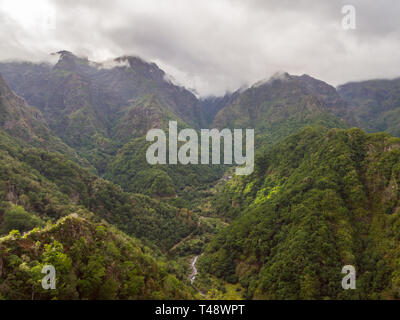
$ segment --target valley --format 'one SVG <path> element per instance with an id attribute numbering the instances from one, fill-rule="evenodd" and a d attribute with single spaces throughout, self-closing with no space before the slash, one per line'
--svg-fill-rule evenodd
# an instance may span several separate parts
<path id="1" fill-rule="evenodd" d="M 400 295 L 400 133 L 400 106 L 397 94 L 400 90 L 398 79 L 345 84 L 337 88 L 308 75 L 297 76 L 284 73 L 221 97 L 198 98 L 190 91 L 169 81 L 167 74 L 155 64 L 133 56 L 123 56 L 115 59 L 111 67 L 79 57 L 68 51 L 59 51 L 59 61 L 54 65 L 25 62 L 0 62 L 0 299 L 338 299 L 398 299 Z M 160 129 L 167 133 L 171 121 L 180 130 L 192 128 L 197 135 L 201 129 L 254 129 L 255 146 L 254 173 L 242 176 L 235 174 L 237 167 L 231 164 L 151 164 L 146 161 L 146 152 L 151 144 L 145 137 L 151 129 Z M 42 291 L 40 285 L 42 265 L 54 264 L 58 274 L 56 291 Z M 358 291 L 343 291 L 340 286 L 342 265 L 356 266 Z"/>

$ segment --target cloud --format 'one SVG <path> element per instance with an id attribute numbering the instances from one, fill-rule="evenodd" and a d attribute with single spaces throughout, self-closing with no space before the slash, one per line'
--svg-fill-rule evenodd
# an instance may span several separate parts
<path id="1" fill-rule="evenodd" d="M 351 2 L 356 8 L 357 30 L 344 30 L 341 26 L 342 15 L 341 8 L 348 1 L 313 1 L 309 0 L 291 1 L 286 0 L 254 1 L 225 0 L 215 1 L 177 0 L 160 1 L 154 0 L 85 0 L 81 1 L 43 0 L 0 0 L 0 59 L 20 59 L 37 61 L 50 59 L 48 53 L 65 49 L 95 61 L 101 61 L 127 54 L 133 54 L 155 62 L 179 83 L 194 89 L 202 95 L 219 95 L 228 90 L 232 91 L 244 85 L 249 85 L 273 75 L 277 70 L 297 74 L 306 73 L 335 85 L 349 81 L 381 77 L 388 78 L 400 76 L 400 26 L 398 22 L 399 2 L 394 0 L 377 1 L 371 0 L 356 0 Z"/>

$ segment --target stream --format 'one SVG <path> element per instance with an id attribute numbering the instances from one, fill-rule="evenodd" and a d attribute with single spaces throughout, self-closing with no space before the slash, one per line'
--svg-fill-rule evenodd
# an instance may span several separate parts
<path id="1" fill-rule="evenodd" d="M 191 285 L 193 285 L 194 282 L 198 273 L 198 271 L 196 267 L 196 265 L 198 258 L 202 255 L 197 255 L 192 259 L 190 263 L 192 271 L 189 277 Z M 205 293 L 200 290 L 197 289 L 200 295 L 204 298 L 206 297 Z"/>
<path id="2" fill-rule="evenodd" d="M 191 261 L 191 267 L 192 271 L 189 277 L 191 283 L 193 286 L 193 282 L 194 282 L 198 272 L 196 266 L 197 261 L 199 257 L 199 255 L 195 256 Z"/>

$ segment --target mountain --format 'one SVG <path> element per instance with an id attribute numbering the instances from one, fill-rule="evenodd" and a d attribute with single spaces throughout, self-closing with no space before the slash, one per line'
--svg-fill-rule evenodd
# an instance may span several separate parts
<path id="1" fill-rule="evenodd" d="M 31 104 L 41 110 L 50 127 L 65 143 L 74 148 L 97 168 L 100 173 L 104 172 L 107 163 L 122 145 L 132 139 L 144 136 L 148 130 L 172 118 L 194 128 L 199 128 L 206 123 L 200 103 L 191 92 L 170 82 L 164 72 L 153 63 L 148 63 L 137 57 L 125 56 L 104 64 L 93 62 L 67 51 L 61 51 L 57 53 L 60 57 L 58 62 L 52 67 L 45 64 L 11 63 L 0 63 L 0 70 L 11 87 Z M 141 130 L 133 130 L 131 126 L 138 123 L 142 126 Z"/>
<path id="2" fill-rule="evenodd" d="M 265 153 L 258 156 L 254 174 L 246 177 L 236 177 L 229 181 L 221 192 L 215 195 L 214 204 L 217 214 L 235 219 L 230 226 L 218 234 L 206 248 L 204 255 L 199 258 L 200 273 L 212 275 L 231 283 L 237 283 L 244 288 L 243 298 L 268 299 L 383 299 L 399 297 L 399 280 L 400 266 L 398 262 L 400 243 L 399 229 L 400 221 L 400 140 L 384 133 L 368 134 L 357 128 L 347 130 L 306 128 L 270 148 Z M 355 265 L 357 277 L 357 290 L 343 290 L 340 285 L 344 275 L 340 273 L 344 265 Z"/>
<path id="3" fill-rule="evenodd" d="M 24 141 L 35 143 L 39 143 L 49 136 L 50 132 L 40 111 L 27 105 L 25 101 L 11 91 L 0 74 L 0 126 L 5 130 L 14 136 Z"/>
<path id="4" fill-rule="evenodd" d="M 218 112 L 227 106 L 233 103 L 233 102 L 240 94 L 243 90 L 240 89 L 232 93 L 227 93 L 223 96 L 219 97 L 213 96 L 202 99 L 201 100 L 202 107 L 204 111 L 206 118 L 207 123 L 208 125 L 212 124 L 213 121 Z"/>
<path id="5" fill-rule="evenodd" d="M 126 193 L 117 185 L 96 176 L 59 153 L 50 153 L 41 149 L 21 146 L 7 134 L 0 131 L 0 233 L 5 234 L 15 228 L 21 231 L 27 231 L 32 225 L 31 220 L 38 223 L 55 220 L 84 208 L 97 216 L 118 227 L 125 232 L 149 243 L 157 244 L 164 252 L 192 232 L 196 227 L 197 219 L 191 212 L 177 208 L 146 196 Z M 21 223 L 20 216 L 13 211 L 13 205 L 22 206 L 26 212 Z"/>
<path id="6" fill-rule="evenodd" d="M 199 224 L 197 215 L 185 208 L 178 208 L 159 200 L 142 195 L 124 192 L 119 186 L 100 178 L 84 167 L 76 153 L 52 133 L 39 109 L 30 106 L 10 89 L 0 76 L 0 237 L 0 281 L 0 298 L 13 299 L 79 299 L 150 299 L 192 299 L 195 291 L 187 285 L 186 270 L 179 264 L 166 258 L 164 254 L 194 232 Z M 51 293 L 40 290 L 41 268 L 45 263 L 54 263 L 59 274 L 58 289 Z M 16 266 L 22 272 L 14 272 Z M 33 240 L 34 246 L 27 246 Z M 21 237 L 19 233 L 29 233 Z M 148 247 L 136 239 L 141 239 Z"/>
<path id="7" fill-rule="evenodd" d="M 342 120 L 342 116 L 346 111 L 346 104 L 337 93 L 334 87 L 307 75 L 299 76 L 294 76 L 287 73 L 273 75 L 268 81 L 262 81 L 245 90 L 218 112 L 211 126 L 219 128 L 254 128 L 259 142 L 270 144 L 290 135 L 307 125 L 315 125 L 332 128 L 337 127 L 343 128 L 347 125 Z"/>
<path id="8" fill-rule="evenodd" d="M 25 99 L 29 105 L 37 107 L 42 106 L 43 102 L 45 99 L 45 93 L 43 89 L 48 83 L 48 75 L 51 71 L 52 65 L 45 63 L 17 62 L 0 62 L 0 71 L 7 82 L 14 92 Z"/>
<path id="9" fill-rule="evenodd" d="M 390 80 L 372 80 L 360 82 L 354 82 L 345 84 L 338 87 L 338 92 L 344 100 L 348 103 L 350 112 L 353 118 L 351 121 L 353 125 L 358 126 L 370 132 L 384 131 L 396 136 L 400 136 L 400 78 Z"/>
<path id="10" fill-rule="evenodd" d="M 67 51 L 59 51 L 59 61 L 54 65 L 12 62 L 8 63 L 0 63 L 0 70 L 15 91 L 41 110 L 43 117 L 55 134 L 66 144 L 97 169 L 97 173 L 119 184 L 128 191 L 160 196 L 172 196 L 191 185 L 197 188 L 204 182 L 208 184 L 217 181 L 222 174 L 222 169 L 214 166 L 190 167 L 179 165 L 172 169 L 167 166 L 150 166 L 145 159 L 145 149 L 150 143 L 145 143 L 144 138 L 149 130 L 153 128 L 167 129 L 170 121 L 177 121 L 180 128 L 188 127 L 198 129 L 206 127 L 205 113 L 199 100 L 189 91 L 172 83 L 164 72 L 156 64 L 146 62 L 138 57 L 124 56 L 105 63 L 96 63 L 77 56 Z M 158 191 L 154 191 L 155 185 L 160 187 Z"/>
<path id="11" fill-rule="evenodd" d="M 185 122 L 195 127 L 199 127 L 204 124 L 203 115 L 197 98 L 189 91 L 172 83 L 164 72 L 154 63 L 148 63 L 138 57 L 130 56 L 124 56 L 105 63 L 99 63 L 90 61 L 85 58 L 81 58 L 68 51 L 61 51 L 56 53 L 61 57 L 54 67 L 44 64 L 33 64 L 20 62 L 0 63 L 0 70 L 11 87 L 20 95 L 26 98 L 29 103 L 41 109 L 48 108 L 51 113 L 58 109 L 64 109 L 67 114 L 76 111 L 82 104 L 97 110 L 97 116 L 101 116 L 100 112 L 117 111 L 122 107 L 129 107 L 133 101 L 137 101 L 148 95 L 156 94 L 164 108 L 168 109 Z M 37 96 L 29 92 L 33 90 L 50 92 L 50 95 L 40 94 L 41 98 L 33 98 Z M 77 98 L 83 99 L 76 101 L 71 98 L 64 102 L 62 98 L 75 93 L 76 89 Z M 107 117 L 111 117 L 116 114 L 108 114 Z"/>
<path id="12" fill-rule="evenodd" d="M 400 140 L 387 133 L 368 134 L 357 128 L 348 129 L 352 124 L 370 131 L 384 130 L 397 135 L 398 121 L 398 80 L 376 81 L 346 84 L 337 88 L 307 75 L 297 76 L 283 73 L 221 97 L 198 98 L 188 90 L 175 84 L 157 65 L 133 56 L 123 56 L 101 64 L 61 50 L 56 65 L 19 62 L 0 63 L 0 126 L 0 299 L 147 299 L 151 298 L 184 299 L 199 298 L 197 290 L 207 298 L 284 299 L 394 299 L 400 297 L 399 235 L 400 193 Z M 211 165 L 149 165 L 146 160 L 146 133 L 153 128 L 167 129 L 171 120 L 178 121 L 178 128 L 254 128 L 256 136 L 255 172 L 248 176 L 233 176 L 231 167 Z M 58 288 L 53 293 L 40 290 L 41 267 L 49 262 L 59 269 Z M 357 290 L 341 290 L 342 266 L 355 265 L 357 274 Z M 197 276 L 190 287 L 188 279 L 190 273 Z"/>
<path id="13" fill-rule="evenodd" d="M 24 99 L 16 95 L 8 86 L 0 73 L 0 128 L 18 140 L 18 142 L 26 145 L 39 147 L 49 151 L 63 153 L 81 165 L 89 167 L 88 162 L 79 157 L 76 152 L 65 144 L 51 132 L 41 112 L 36 108 L 29 106 Z"/>
<path id="14" fill-rule="evenodd" d="M 167 264 L 162 258 L 154 256 L 151 250 L 139 241 L 126 235 L 109 225 L 101 222 L 96 222 L 84 215 L 74 213 L 53 224 L 48 224 L 44 229 L 35 229 L 22 237 L 17 231 L 13 232 L 8 236 L 0 239 L 0 298 L 5 299 L 62 299 L 66 300 L 79 299 L 194 299 L 194 290 L 184 281 L 179 280 L 172 274 L 173 266 Z M 52 264 L 56 269 L 56 290 L 43 290 L 41 283 L 43 276 L 41 272 L 43 265 Z"/>

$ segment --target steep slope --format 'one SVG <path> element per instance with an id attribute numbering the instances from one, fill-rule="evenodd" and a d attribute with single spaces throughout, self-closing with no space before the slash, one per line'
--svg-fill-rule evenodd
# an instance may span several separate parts
<path id="1" fill-rule="evenodd" d="M 148 131 L 153 128 L 158 128 L 166 130 L 168 129 L 169 121 L 175 121 L 179 120 L 181 126 L 187 126 L 187 124 L 178 119 L 174 113 L 164 108 L 157 93 L 145 96 L 136 102 L 134 102 L 129 106 L 121 109 L 119 112 L 121 116 L 114 126 L 114 131 L 113 138 L 124 144 L 135 138 L 145 137 Z"/>
<path id="2" fill-rule="evenodd" d="M 21 237 L 18 232 L 12 232 L 9 236 L 0 238 L 0 297 L 6 299 L 157 299 L 190 299 L 194 297 L 194 292 L 189 286 L 171 274 L 171 266 L 166 264 L 164 260 L 153 256 L 150 249 L 142 245 L 140 241 L 127 236 L 114 228 L 104 223 L 95 222 L 86 214 L 80 212 L 80 216 L 75 213 L 41 229 L 36 229 Z M 44 276 L 41 272 L 43 265 L 54 265 L 56 272 L 56 290 L 44 290 L 41 285 L 41 281 Z"/>
<path id="3" fill-rule="evenodd" d="M 95 176 L 66 158 L 60 154 L 54 154 L 39 149 L 20 146 L 15 140 L 5 133 L 0 131 L 0 231 L 7 232 L 14 228 L 24 231 L 28 230 L 32 227 L 32 223 L 41 223 L 49 220 L 54 221 L 83 207 L 124 231 L 148 242 L 157 244 L 162 250 L 166 250 L 191 233 L 196 226 L 196 217 L 190 212 L 170 206 L 142 195 L 136 195 L 123 192 L 119 186 Z M 22 206 L 26 212 L 15 211 L 15 205 Z M 26 217 L 27 222 L 21 221 Z M 33 217 L 39 217 L 40 221 Z"/>
<path id="4" fill-rule="evenodd" d="M 4 73 L 5 78 L 14 91 L 26 99 L 28 103 L 40 109 L 43 113 L 51 128 L 70 145 L 75 146 L 79 144 L 77 133 L 67 127 L 71 124 L 68 117 L 75 117 L 76 122 L 83 121 L 81 131 L 83 137 L 87 136 L 89 132 L 99 130 L 100 133 L 105 131 L 104 124 L 100 112 L 97 115 L 93 103 L 99 104 L 98 109 L 101 109 L 101 100 L 94 100 L 91 90 L 87 73 L 91 69 L 88 64 L 87 60 L 78 58 L 66 51 L 59 52 L 60 58 L 57 64 L 53 67 L 47 64 L 13 63 L 1 63 L 0 68 Z M 79 120 L 79 113 L 86 113 L 87 119 L 83 120 Z"/>
<path id="5" fill-rule="evenodd" d="M 205 124 L 204 115 L 199 102 L 193 94 L 182 87 L 174 85 L 167 79 L 166 74 L 153 63 L 148 63 L 137 57 L 125 56 L 105 64 L 95 63 L 79 57 L 67 51 L 59 51 L 60 59 L 54 67 L 49 69 L 48 65 L 35 65 L 24 63 L 0 63 L 0 71 L 4 72 L 5 77 L 15 91 L 22 95 L 27 101 L 41 110 L 53 131 L 70 146 L 76 148 L 102 171 L 108 159 L 121 145 L 120 137 L 126 142 L 138 136 L 131 132 L 132 125 L 141 121 L 150 122 L 146 117 L 146 110 L 141 108 L 141 101 L 151 96 L 156 96 L 159 111 L 159 118 L 166 118 L 171 117 L 192 127 L 198 128 Z M 134 110 L 128 106 L 135 106 Z M 152 125 L 157 125 L 156 120 Z"/>
<path id="6" fill-rule="evenodd" d="M 198 128 L 205 125 L 204 115 L 199 102 L 194 95 L 183 87 L 173 84 L 168 78 L 164 71 L 159 68 L 155 63 L 148 63 L 138 57 L 130 56 L 124 56 L 115 59 L 113 63 L 120 67 L 108 68 L 107 66 L 97 65 L 100 70 L 91 78 L 100 88 L 104 88 L 108 95 L 122 99 L 121 105 L 127 106 L 132 101 L 136 102 L 148 95 L 156 94 L 162 107 L 175 115 L 177 121 L 179 119 L 192 127 Z"/>
<path id="7" fill-rule="evenodd" d="M 331 128 L 336 127 L 344 128 L 345 124 L 341 120 L 341 114 L 345 113 L 345 104 L 341 99 L 334 88 L 323 82 L 306 75 L 300 76 L 293 76 L 286 73 L 277 74 L 267 81 L 257 83 L 243 92 L 230 104 L 221 110 L 216 116 L 213 122 L 213 126 L 219 128 L 254 128 L 258 137 L 258 143 L 268 144 L 275 142 L 294 133 L 306 125 L 317 125 Z"/>
<path id="8" fill-rule="evenodd" d="M 146 150 L 143 138 L 152 127 L 166 129 L 170 120 L 178 121 L 180 127 L 203 128 L 206 122 L 201 104 L 191 92 L 170 82 L 165 73 L 153 63 L 148 63 L 137 57 L 124 56 L 103 64 L 96 63 L 78 57 L 67 51 L 59 51 L 59 62 L 53 67 L 23 63 L 1 63 L 0 68 L 18 92 L 32 100 L 43 113 L 50 126 L 59 137 L 86 159 L 97 169 L 97 173 L 121 185 L 125 190 L 160 196 L 173 196 L 188 186 L 198 188 L 203 182 L 212 183 L 220 177 L 223 169 L 212 166 L 191 167 L 179 166 L 175 168 L 156 167 L 148 165 L 145 158 Z M 147 170 L 136 177 L 139 168 Z"/>
<path id="9" fill-rule="evenodd" d="M 0 74 L 0 126 L 14 136 L 24 141 L 38 143 L 51 135 L 50 133 L 40 111 L 27 105 L 24 100 L 13 93 L 9 88 Z"/>
<path id="10" fill-rule="evenodd" d="M 138 138 L 132 140 L 120 149 L 118 153 L 108 166 L 104 177 L 122 186 L 126 191 L 140 193 L 160 197 L 174 197 L 179 195 L 188 200 L 196 195 L 197 189 L 206 189 L 216 183 L 226 169 L 226 166 L 220 165 L 195 165 L 191 164 L 185 165 L 180 164 L 174 165 L 149 165 L 146 159 L 146 151 L 150 144 L 143 138 Z M 186 206 L 190 206 L 190 203 L 185 203 Z"/>
<path id="11" fill-rule="evenodd" d="M 233 103 L 234 100 L 239 96 L 242 91 L 243 90 L 238 90 L 230 94 L 229 92 L 224 95 L 225 96 L 217 97 L 213 96 L 202 99 L 201 100 L 202 107 L 204 111 L 206 117 L 206 121 L 208 125 L 211 125 L 214 120 L 215 116 L 219 113 L 218 112 L 227 106 Z"/>
<path id="12" fill-rule="evenodd" d="M 54 67 L 49 75 L 49 82 L 46 90 L 48 96 L 43 106 L 44 113 L 49 121 L 51 127 L 59 136 L 71 146 L 78 148 L 85 148 L 90 149 L 99 146 L 98 142 L 106 139 L 108 132 L 108 128 L 106 116 L 107 112 L 109 112 L 108 107 L 101 98 L 95 94 L 89 76 L 90 69 L 88 61 L 74 56 L 68 52 L 60 52 L 60 59 Z"/>
<path id="13" fill-rule="evenodd" d="M 353 119 L 350 119 L 352 124 L 360 127 L 370 132 L 384 131 L 396 136 L 400 136 L 400 78 L 390 80 L 372 80 L 360 82 L 347 83 L 338 87 L 338 92 L 344 100 L 348 103 Z"/>
<path id="14" fill-rule="evenodd" d="M 204 255 L 199 258 L 200 272 L 207 272 L 234 283 L 238 282 L 246 289 L 245 298 L 278 299 L 336 299 L 351 298 L 370 299 L 399 298 L 399 278 L 400 266 L 397 258 L 400 251 L 400 140 L 387 134 L 367 134 L 359 129 L 342 130 L 334 129 L 327 131 L 308 128 L 276 145 L 257 158 L 255 173 L 251 176 L 234 178 L 227 185 L 222 193 L 216 195 L 214 204 L 219 214 L 236 218 L 232 225 L 219 234 L 207 248 Z M 343 290 L 340 285 L 344 275 L 340 272 L 345 264 L 355 266 L 357 274 L 357 290 Z"/>
<path id="15" fill-rule="evenodd" d="M 28 105 L 25 100 L 15 94 L 8 86 L 0 73 L 0 127 L 14 138 L 18 139 L 19 143 L 42 148 L 49 151 L 62 153 L 82 165 L 89 166 L 89 164 L 81 159 L 74 150 L 70 148 L 52 133 L 47 124 L 41 112 L 37 109 Z"/>
<path id="16" fill-rule="evenodd" d="M 46 98 L 46 93 L 43 89 L 48 85 L 48 77 L 53 66 L 51 64 L 45 63 L 17 62 L 0 62 L 0 71 L 8 84 L 16 94 L 24 98 L 30 106 L 41 107 Z"/>

